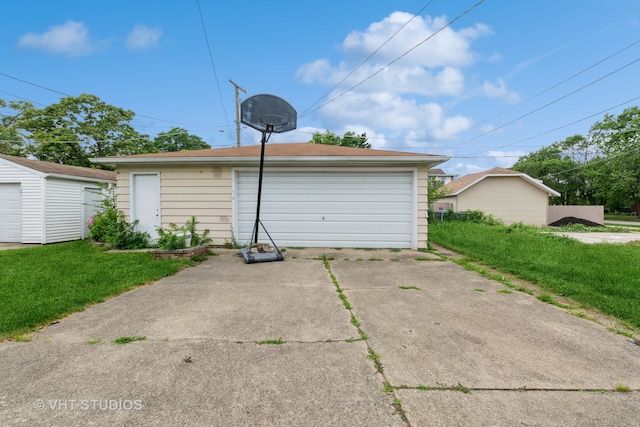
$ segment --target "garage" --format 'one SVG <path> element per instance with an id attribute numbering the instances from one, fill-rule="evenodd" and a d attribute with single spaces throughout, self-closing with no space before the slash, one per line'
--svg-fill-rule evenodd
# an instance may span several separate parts
<path id="1" fill-rule="evenodd" d="M 315 247 L 353 247 L 374 248 L 378 247 L 411 248 L 415 239 L 414 231 L 415 196 L 413 171 L 350 171 L 346 170 L 304 171 L 281 171 L 266 171 L 264 175 L 261 209 L 261 221 L 277 245 Z M 250 241 L 255 220 L 258 180 L 258 174 L 254 171 L 239 171 L 237 175 L 237 221 L 238 237 L 240 241 Z M 267 240 L 267 236 L 261 230 L 261 241 Z"/>
<path id="2" fill-rule="evenodd" d="M 0 183 L 0 242 L 21 242 L 22 235 L 21 234 L 22 225 L 21 216 L 21 191 L 20 184 L 8 183 Z"/>
<path id="3" fill-rule="evenodd" d="M 438 155 L 308 143 L 269 143 L 265 146 L 261 212 L 260 219 L 278 247 L 377 248 L 422 249 L 428 246 L 427 190 L 429 170 L 449 159 Z M 141 174 L 153 174 L 159 177 L 158 193 L 160 208 L 154 216 L 164 228 L 183 224 L 192 217 L 197 217 L 199 231 L 209 230 L 213 246 L 243 245 L 250 242 L 255 221 L 261 145 L 251 145 L 179 152 L 153 153 L 92 159 L 96 163 L 112 166 L 117 169 L 118 206 L 127 218 L 138 219 L 132 207 L 144 203 L 144 194 L 135 191 L 134 178 Z M 269 242 L 267 235 L 260 229 L 258 242 Z M 137 225 L 153 227 L 141 220 Z"/>

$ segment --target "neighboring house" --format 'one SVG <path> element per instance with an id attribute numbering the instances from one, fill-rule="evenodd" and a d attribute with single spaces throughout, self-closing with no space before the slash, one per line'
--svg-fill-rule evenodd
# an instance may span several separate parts
<path id="1" fill-rule="evenodd" d="M 306 143 L 266 144 L 265 164 L 260 219 L 277 246 L 396 248 L 425 248 L 427 244 L 427 175 L 428 169 L 449 159 L 442 156 Z M 261 145 L 239 147 L 101 158 L 91 160 L 97 163 L 116 166 L 118 174 L 118 206 L 130 221 L 139 220 L 139 229 L 156 236 L 156 226 L 167 227 L 171 222 L 182 226 L 193 214 L 200 222 L 199 229 L 210 229 L 214 245 L 221 245 L 234 239 L 243 244 L 250 241 L 255 220 L 260 152 Z M 260 227 L 259 242 L 269 242 L 268 238 Z"/>
<path id="2" fill-rule="evenodd" d="M 13 242 L 43 244 L 83 239 L 88 237 L 87 220 L 96 213 L 101 197 L 96 191 L 100 191 L 99 183 L 115 183 L 116 179 L 115 172 L 59 164 L 0 154 L 0 242 Z"/>
<path id="3" fill-rule="evenodd" d="M 543 226 L 547 224 L 547 210 L 549 196 L 561 196 L 558 192 L 526 174 L 508 169 L 494 168 L 483 172 L 464 176 L 446 185 L 448 196 L 441 198 L 437 203 L 442 205 L 449 204 L 453 211 L 479 210 L 498 218 L 507 224 L 519 222 L 529 225 Z"/>
<path id="4" fill-rule="evenodd" d="M 451 182 L 455 179 L 456 175 L 446 174 L 442 169 L 434 168 L 429 170 L 428 174 L 429 180 L 439 183 L 441 185 L 445 185 Z"/>

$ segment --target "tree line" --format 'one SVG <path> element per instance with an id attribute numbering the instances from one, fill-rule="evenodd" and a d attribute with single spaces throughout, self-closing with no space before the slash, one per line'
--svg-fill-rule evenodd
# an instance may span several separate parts
<path id="1" fill-rule="evenodd" d="M 109 105 L 95 95 L 83 94 L 76 97 L 64 97 L 58 102 L 42 108 L 37 108 L 29 101 L 7 101 L 0 99 L 0 108 L 9 110 L 10 113 L 0 112 L 0 153 L 71 165 L 89 167 L 102 167 L 89 162 L 89 158 L 172 151 L 178 151 L 211 148 L 200 137 L 189 134 L 184 128 L 174 127 L 167 132 L 161 132 L 154 138 L 135 130 L 131 123 L 135 115 L 133 111 Z"/>
<path id="2" fill-rule="evenodd" d="M 0 98 L 0 108 L 8 112 L 0 111 L 0 154 L 5 154 L 70 165 L 99 168 L 107 168 L 107 166 L 92 164 L 90 158 L 162 152 L 170 152 L 212 148 L 198 136 L 189 134 L 187 130 L 179 127 L 173 127 L 167 132 L 162 132 L 153 138 L 136 130 L 131 123 L 135 116 L 133 111 L 106 104 L 97 95 L 83 94 L 76 97 L 69 96 L 61 98 L 59 102 L 38 109 L 29 101 L 6 101 Z M 359 135 L 354 132 L 347 132 L 341 137 L 327 130 L 325 133 L 316 132 L 309 142 L 316 143 L 364 148 L 372 148 L 365 133 Z"/>
<path id="3" fill-rule="evenodd" d="M 541 180 L 548 186 L 561 193 L 560 197 L 551 199 L 551 203 L 565 205 L 604 205 L 606 210 L 625 212 L 638 211 L 640 203 L 640 109 L 636 106 L 626 109 L 617 116 L 609 114 L 592 126 L 586 135 L 574 135 L 519 158 L 512 168 Z"/>

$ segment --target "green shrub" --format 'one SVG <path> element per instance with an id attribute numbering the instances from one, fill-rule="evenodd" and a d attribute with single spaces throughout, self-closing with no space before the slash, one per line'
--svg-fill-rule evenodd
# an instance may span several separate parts
<path id="1" fill-rule="evenodd" d="M 94 242 L 107 243 L 118 249 L 140 249 L 148 246 L 149 233 L 136 231 L 135 228 L 138 222 L 130 224 L 126 221 L 124 216 L 121 212 L 117 210 L 115 189 L 112 187 L 107 187 L 100 193 L 103 197 L 101 211 L 88 220 L 89 236 Z"/>
<path id="2" fill-rule="evenodd" d="M 178 227 L 175 223 L 170 223 L 168 229 L 165 229 L 158 227 L 157 230 L 159 236 L 158 245 L 160 247 L 169 250 L 173 250 L 182 249 L 187 247 L 187 240 L 190 236 L 190 246 L 196 246 L 208 243 L 212 241 L 212 239 L 208 237 L 210 231 L 206 228 L 200 235 L 197 231 L 196 228 L 199 223 L 194 215 L 182 227 Z"/>

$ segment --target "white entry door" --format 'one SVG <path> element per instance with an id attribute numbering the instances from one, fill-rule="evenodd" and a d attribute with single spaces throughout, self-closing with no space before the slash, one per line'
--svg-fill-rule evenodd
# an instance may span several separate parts
<path id="1" fill-rule="evenodd" d="M 8 184 L 0 183 L 0 242 L 22 242 L 22 237 L 21 189 L 19 184 Z"/>
<path id="2" fill-rule="evenodd" d="M 139 220 L 136 230 L 149 233 L 151 242 L 155 242 L 158 239 L 157 228 L 161 226 L 160 185 L 160 177 L 158 173 L 132 173 L 131 178 L 131 221 Z"/>

